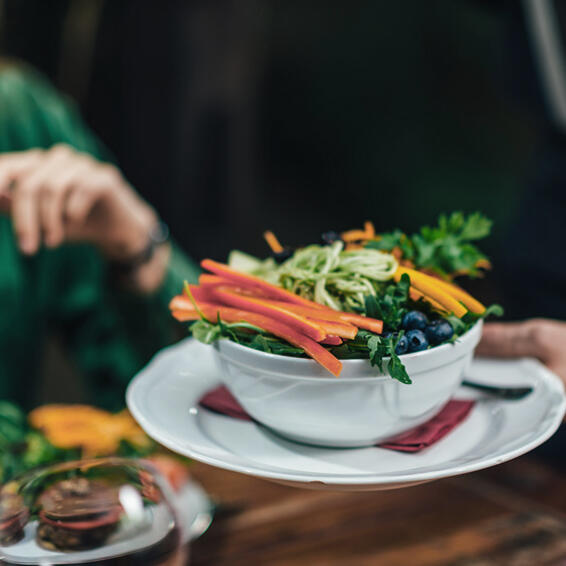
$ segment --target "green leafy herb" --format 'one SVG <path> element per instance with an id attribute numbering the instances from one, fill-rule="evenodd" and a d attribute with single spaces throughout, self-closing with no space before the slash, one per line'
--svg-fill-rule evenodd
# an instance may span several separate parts
<path id="1" fill-rule="evenodd" d="M 504 311 L 502 307 L 496 303 L 486 308 L 484 312 L 480 314 L 473 313 L 469 311 L 461 318 L 459 318 L 452 314 L 446 315 L 445 318 L 450 323 L 454 330 L 454 339 L 468 331 L 479 320 L 485 319 L 490 316 L 502 316 Z"/>
<path id="2" fill-rule="evenodd" d="M 392 283 L 384 287 L 381 293 L 376 296 L 372 295 L 365 296 L 365 312 L 366 316 L 383 320 L 386 329 L 394 330 L 400 327 L 402 319 L 407 311 L 407 306 L 410 284 L 410 279 L 408 275 L 404 274 L 398 283 Z"/>
<path id="3" fill-rule="evenodd" d="M 190 328 L 194 338 L 204 343 L 209 344 L 221 338 L 226 338 L 241 344 L 263 352 L 293 356 L 305 356 L 304 351 L 280 339 L 266 333 L 261 329 L 246 322 L 226 323 L 218 319 L 217 323 L 211 323 L 205 320 L 200 320 L 193 323 Z"/>
<path id="4" fill-rule="evenodd" d="M 221 335 L 221 329 L 219 325 L 211 323 L 205 320 L 198 320 L 191 325 L 191 331 L 194 338 L 201 342 L 206 344 L 210 344 L 217 340 Z"/>
<path id="5" fill-rule="evenodd" d="M 332 353 L 337 357 L 341 359 L 354 359 L 367 358 L 372 366 L 376 366 L 380 372 L 387 373 L 393 378 L 405 384 L 413 383 L 395 350 L 398 342 L 403 334 L 401 331 L 395 339 L 392 335 L 386 338 L 364 330 L 360 330 L 354 341 L 349 341 L 339 346 L 332 348 Z"/>
<path id="6" fill-rule="evenodd" d="M 436 227 L 425 226 L 416 234 L 409 236 L 399 230 L 382 235 L 380 239 L 367 243 L 366 248 L 374 249 L 391 252 L 395 247 L 400 249 L 404 258 L 413 262 L 417 268 L 421 269 L 425 268 L 434 270 L 441 275 L 464 273 L 472 277 L 478 276 L 481 272 L 477 263 L 487 262 L 487 258 L 472 242 L 483 238 L 489 235 L 491 228 L 492 222 L 479 212 L 466 216 L 460 212 L 456 212 L 448 216 L 444 215 L 440 216 Z"/>

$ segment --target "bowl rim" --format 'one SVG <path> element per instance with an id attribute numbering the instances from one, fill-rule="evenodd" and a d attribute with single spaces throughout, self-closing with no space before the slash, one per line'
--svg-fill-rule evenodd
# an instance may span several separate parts
<path id="1" fill-rule="evenodd" d="M 229 359 L 230 363 L 238 365 L 246 365 L 246 362 L 230 358 L 229 353 L 220 351 L 221 347 L 233 348 L 234 350 L 247 356 L 265 361 L 271 360 L 275 363 L 286 363 L 295 369 L 302 368 L 306 374 L 309 367 L 318 370 L 323 369 L 316 361 L 310 358 L 302 358 L 264 352 L 232 341 L 227 338 L 222 338 L 212 344 L 217 355 Z M 433 355 L 440 358 L 452 348 L 464 345 L 473 338 L 476 333 L 480 334 L 484 320 L 480 319 L 474 323 L 470 329 L 460 336 L 453 342 L 440 345 L 423 351 L 404 354 L 399 356 L 401 362 L 428 359 Z M 345 380 L 349 382 L 373 380 L 380 381 L 385 380 L 389 381 L 393 379 L 386 371 L 381 374 L 370 376 L 360 376 L 350 377 L 346 376 L 316 375 L 314 370 L 312 376 L 287 374 L 282 370 L 274 369 L 268 372 L 286 379 L 305 381 L 315 381 L 323 383 L 338 383 Z M 364 367 L 370 362 L 366 357 L 357 359 L 347 359 L 341 360 L 344 369 L 351 370 Z M 451 361 L 442 361 L 435 367 L 440 368 Z M 383 357 L 384 361 L 388 361 L 391 357 Z"/>

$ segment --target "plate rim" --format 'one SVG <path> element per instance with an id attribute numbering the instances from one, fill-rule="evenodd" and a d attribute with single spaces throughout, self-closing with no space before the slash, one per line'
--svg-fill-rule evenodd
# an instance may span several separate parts
<path id="1" fill-rule="evenodd" d="M 231 463 L 187 446 L 180 447 L 161 433 L 159 427 L 155 427 L 138 407 L 135 398 L 141 383 L 152 382 L 157 378 L 152 377 L 152 370 L 162 359 L 172 357 L 192 343 L 196 343 L 191 337 L 186 339 L 157 353 L 147 366 L 136 375 L 129 384 L 126 394 L 127 405 L 134 418 L 149 436 L 159 443 L 173 451 L 212 466 L 272 481 L 288 482 L 307 487 L 312 484 L 344 488 L 380 487 L 385 489 L 389 485 L 405 484 L 409 485 L 466 474 L 498 465 L 516 458 L 532 450 L 550 438 L 559 427 L 566 411 L 566 398 L 562 381 L 539 361 L 529 358 L 510 359 L 510 363 L 521 363 L 532 367 L 549 390 L 560 394 L 560 403 L 549 410 L 540 426 L 541 430 L 527 443 L 503 453 L 481 458 L 474 462 L 449 466 L 445 470 L 390 475 L 370 474 L 360 477 L 344 474 L 334 474 L 312 473 L 312 477 L 305 476 L 310 472 L 303 473 L 276 471 L 265 469 L 252 463 L 246 464 L 240 455 L 233 455 L 224 448 L 215 444 L 215 448 L 223 451 L 240 460 L 241 463 Z M 250 422 L 248 426 L 260 426 Z"/>

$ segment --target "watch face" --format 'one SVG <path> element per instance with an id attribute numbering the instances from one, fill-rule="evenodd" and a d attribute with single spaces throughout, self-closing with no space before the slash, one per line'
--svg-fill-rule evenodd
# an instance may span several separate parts
<path id="1" fill-rule="evenodd" d="M 175 554 L 180 547 L 180 525 L 172 504 L 173 496 L 168 485 L 154 469 L 135 460 L 110 458 L 95 460 L 85 460 L 53 466 L 27 475 L 7 485 L 0 494 L 0 564 L 115 564 L 118 556 L 121 564 L 156 564 Z"/>

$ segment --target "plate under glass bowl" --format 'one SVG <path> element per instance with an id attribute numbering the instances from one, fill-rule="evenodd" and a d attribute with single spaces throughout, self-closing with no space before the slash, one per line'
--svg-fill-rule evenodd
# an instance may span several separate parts
<path id="1" fill-rule="evenodd" d="M 11 565 L 36 564 L 46 566 L 63 564 L 138 565 L 168 564 L 176 555 L 181 545 L 182 526 L 175 511 L 173 494 L 168 484 L 151 465 L 137 461 L 117 458 L 74 461 L 48 467 L 25 475 L 3 486 L 0 491 L 0 564 Z"/>

